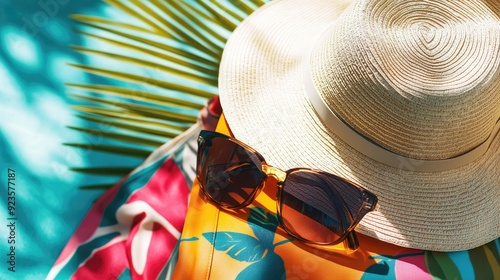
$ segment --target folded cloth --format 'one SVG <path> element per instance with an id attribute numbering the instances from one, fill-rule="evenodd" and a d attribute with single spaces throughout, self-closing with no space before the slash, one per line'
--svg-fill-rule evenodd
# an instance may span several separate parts
<path id="1" fill-rule="evenodd" d="M 344 248 L 343 244 L 322 247 L 309 245 L 297 240 L 293 240 L 278 224 L 276 212 L 276 182 L 268 178 L 265 186 L 252 203 L 243 209 L 233 210 L 223 210 L 214 204 L 201 192 L 199 183 L 195 180 L 191 194 L 188 212 L 179 247 L 179 257 L 172 279 L 343 279 L 417 279 L 421 280 L 444 279 L 500 279 L 500 238 L 486 244 L 468 251 L 438 252 L 406 248 L 387 243 L 362 234 L 358 234 L 360 246 L 355 252 L 350 252 Z M 231 135 L 223 114 L 216 130 L 221 133 Z"/>
<path id="2" fill-rule="evenodd" d="M 201 129 L 213 130 L 221 113 L 217 96 L 200 113 L 199 121 L 184 133 L 155 150 L 144 162 L 98 199 L 86 215 L 66 245 L 50 271 L 47 279 L 165 279 L 169 278 L 176 263 L 178 242 L 185 221 L 189 192 L 195 176 L 197 137 Z"/>

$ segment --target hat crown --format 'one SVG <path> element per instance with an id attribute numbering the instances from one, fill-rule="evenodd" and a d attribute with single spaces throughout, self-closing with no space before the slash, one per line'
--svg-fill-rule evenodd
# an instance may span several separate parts
<path id="1" fill-rule="evenodd" d="M 419 159 L 444 159 L 460 155 L 481 144 L 490 134 L 500 116 L 500 23 L 498 11 L 483 1 L 385 1 L 358 1 L 349 7 L 333 26 L 323 34 L 313 48 L 310 62 L 313 81 L 326 105 L 341 119 L 358 132 L 381 146 L 401 155 Z"/>

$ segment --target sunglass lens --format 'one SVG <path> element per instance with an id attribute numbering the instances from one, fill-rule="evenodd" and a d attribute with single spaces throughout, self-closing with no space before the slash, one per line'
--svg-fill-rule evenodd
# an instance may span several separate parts
<path id="1" fill-rule="evenodd" d="M 242 205 L 253 196 L 263 177 L 262 169 L 260 160 L 255 154 L 236 143 L 226 138 L 221 137 L 217 137 L 208 140 L 204 146 L 203 151 L 199 151 L 201 154 L 198 171 L 201 182 L 205 189 L 205 193 L 221 206 L 228 207 L 238 207 Z"/>
<path id="2" fill-rule="evenodd" d="M 287 230 L 294 235 L 306 240 L 316 243 L 328 244 L 337 242 L 344 236 L 346 232 L 353 223 L 353 217 L 355 217 L 363 203 L 361 192 L 348 183 L 333 175 L 311 171 L 297 171 L 289 173 L 283 185 L 280 209 L 283 223 Z"/>

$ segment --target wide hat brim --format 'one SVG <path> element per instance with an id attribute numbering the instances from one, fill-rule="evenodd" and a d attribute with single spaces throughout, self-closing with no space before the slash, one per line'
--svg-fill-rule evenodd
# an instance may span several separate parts
<path id="1" fill-rule="evenodd" d="M 225 47 L 220 68 L 219 85 L 221 102 L 225 116 L 235 137 L 248 144 L 260 152 L 269 164 L 285 170 L 296 167 L 310 167 L 333 173 L 357 183 L 376 194 L 379 201 L 377 210 L 368 214 L 357 227 L 356 231 L 387 242 L 405 247 L 439 251 L 453 251 L 471 249 L 498 238 L 500 233 L 500 135 L 495 137 L 487 152 L 475 161 L 459 168 L 438 172 L 416 172 L 391 167 L 368 158 L 351 147 L 323 124 L 307 97 L 304 81 L 304 64 L 312 43 L 326 27 L 334 23 L 351 1 L 300 0 L 272 1 L 255 12 L 236 29 Z"/>

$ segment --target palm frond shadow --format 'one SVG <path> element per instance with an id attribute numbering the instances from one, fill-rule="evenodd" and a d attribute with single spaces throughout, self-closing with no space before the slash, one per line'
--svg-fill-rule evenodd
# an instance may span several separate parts
<path id="1" fill-rule="evenodd" d="M 80 29 L 74 30 L 88 40 L 93 40 L 106 47 L 95 49 L 79 46 L 72 46 L 73 50 L 89 57 L 94 57 L 110 61 L 110 65 L 102 66 L 87 64 L 70 64 L 78 69 L 93 75 L 106 82 L 100 83 L 67 83 L 66 85 L 75 101 L 80 103 L 73 105 L 76 116 L 84 121 L 82 127 L 72 126 L 68 128 L 88 135 L 97 136 L 108 141 L 104 143 L 63 143 L 76 148 L 144 159 L 155 148 L 177 136 L 195 123 L 198 112 L 209 98 L 217 94 L 217 83 L 218 69 L 223 48 L 229 35 L 243 19 L 266 1 L 259 0 L 247 1 L 164 1 L 157 0 L 147 1 L 133 0 L 129 1 L 105 0 L 106 4 L 127 15 L 129 20 L 125 22 L 91 15 L 73 15 L 72 18 L 80 24 Z M 135 166 L 107 166 L 71 167 L 72 171 L 111 178 L 128 174 Z M 105 184 L 81 186 L 82 190 L 106 190 L 116 182 Z M 123 66 L 117 68 L 115 62 Z"/>

